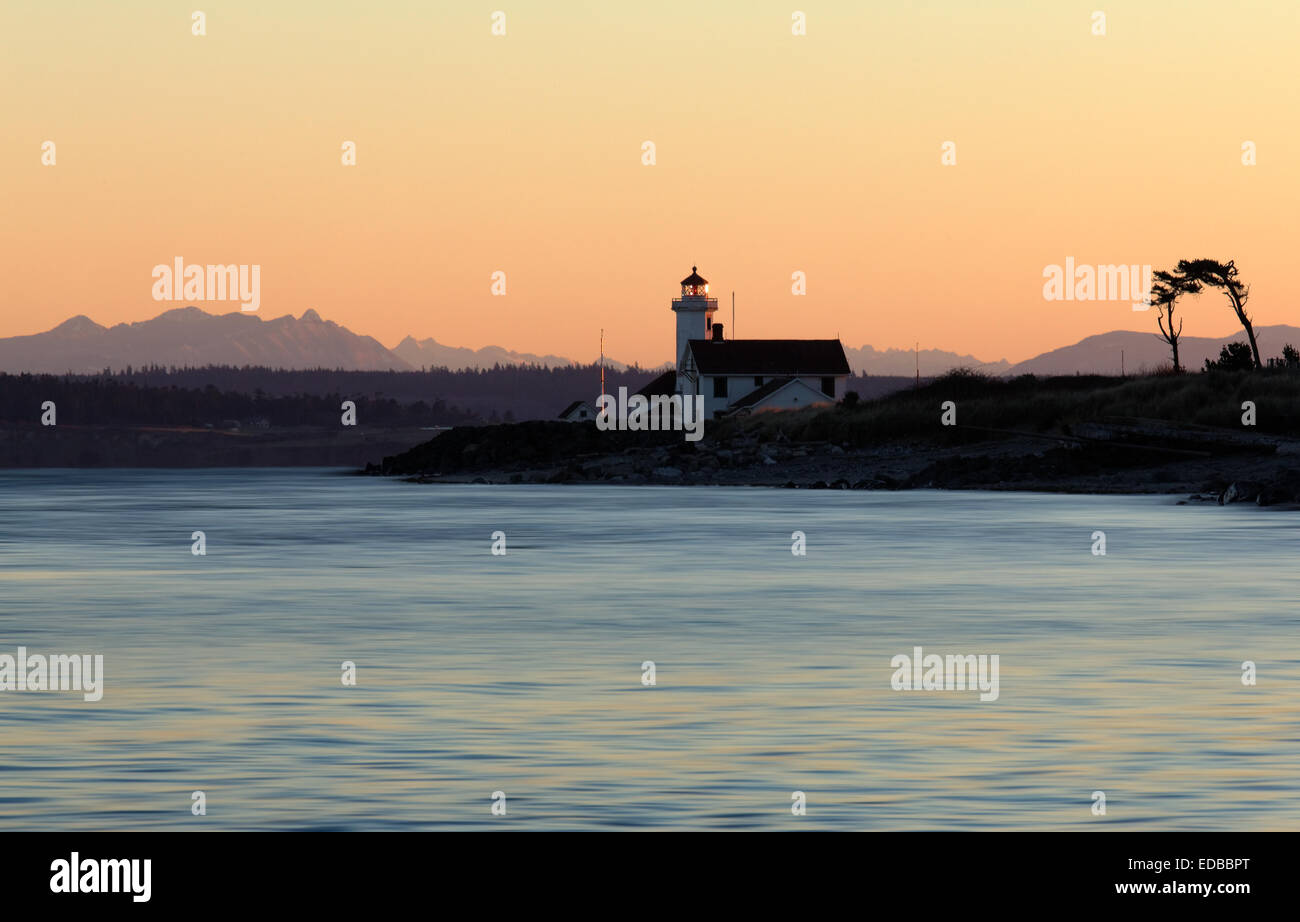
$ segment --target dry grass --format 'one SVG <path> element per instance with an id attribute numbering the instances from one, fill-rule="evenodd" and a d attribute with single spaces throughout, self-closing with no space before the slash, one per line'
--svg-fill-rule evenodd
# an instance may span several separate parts
<path id="1" fill-rule="evenodd" d="M 780 431 L 793 440 L 825 440 L 853 445 L 870 445 L 897 439 L 920 438 L 952 442 L 976 437 L 966 427 L 1057 433 L 1077 423 L 1113 417 L 1136 417 L 1241 430 L 1242 402 L 1253 401 L 1257 409 L 1256 431 L 1300 437 L 1300 373 L 1277 370 L 1173 374 L 1159 373 L 1138 377 L 1083 376 L 994 378 L 965 369 L 953 371 L 925 386 L 856 405 L 775 413 L 762 413 L 714 425 L 713 436 L 755 435 L 762 441 L 774 440 Z M 938 426 L 943 402 L 956 402 L 958 429 Z"/>

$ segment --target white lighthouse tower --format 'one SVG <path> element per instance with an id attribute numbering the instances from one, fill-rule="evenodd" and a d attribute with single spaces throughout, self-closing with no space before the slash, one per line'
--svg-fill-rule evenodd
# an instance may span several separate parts
<path id="1" fill-rule="evenodd" d="M 672 309 L 676 314 L 676 350 L 675 359 L 678 381 L 682 382 L 687 370 L 682 366 L 689 340 L 706 340 L 710 338 L 713 316 L 717 308 L 717 299 L 708 297 L 708 281 L 698 274 L 697 267 L 693 266 L 691 275 L 681 281 L 681 298 L 672 300 Z M 679 383 L 678 392 L 682 391 Z"/>

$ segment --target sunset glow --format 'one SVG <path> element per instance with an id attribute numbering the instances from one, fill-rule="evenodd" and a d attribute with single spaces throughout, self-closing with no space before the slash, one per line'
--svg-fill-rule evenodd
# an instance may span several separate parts
<path id="1" fill-rule="evenodd" d="M 1126 302 L 1071 304 L 1043 300 L 1043 267 L 1060 263 L 1168 265 L 1191 256 L 1235 259 L 1252 288 L 1257 323 L 1300 323 L 1291 229 L 1299 201 L 1300 127 L 1290 98 L 1298 81 L 1295 7 L 1270 1 L 1234 3 L 1231 18 L 1209 0 L 1155 0 L 1109 7 L 1106 36 L 1091 34 L 1091 5 L 1007 0 L 870 4 L 827 2 L 806 9 L 807 35 L 793 35 L 788 3 L 510 4 L 505 35 L 492 35 L 489 7 L 408 2 L 371 6 L 242 0 L 208 8 L 206 36 L 192 36 L 189 10 L 148 4 L 6 3 L 0 13 L 4 107 L 0 143 L 5 209 L 0 337 L 41 332 L 79 313 L 105 324 L 145 320 L 172 306 L 151 299 L 151 268 L 172 262 L 261 265 L 263 320 L 309 309 L 391 346 L 406 335 L 594 360 L 603 327 L 607 354 L 652 366 L 672 358 L 668 303 L 689 265 L 698 264 L 746 337 L 841 337 L 848 346 L 939 348 L 1014 361 L 1110 329 L 1156 329 Z M 1187 334 L 1214 337 L 1238 328 L 1219 296 L 1186 302 Z M 57 166 L 41 165 L 41 144 L 57 143 Z M 356 167 L 340 165 L 343 142 L 356 143 Z M 1258 165 L 1242 166 L 1242 143 L 1257 145 Z M 806 273 L 807 295 L 791 294 L 793 272 Z M 509 280 L 505 297 L 491 294 L 492 272 Z M 955 142 L 955 166 L 940 164 L 945 141 Z M 643 142 L 654 142 L 655 164 L 643 165 Z"/>

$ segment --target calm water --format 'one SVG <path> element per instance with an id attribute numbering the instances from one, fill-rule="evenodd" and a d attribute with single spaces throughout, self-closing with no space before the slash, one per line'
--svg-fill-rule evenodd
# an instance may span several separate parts
<path id="1" fill-rule="evenodd" d="M 425 486 L 302 470 L 0 472 L 0 653 L 104 653 L 105 697 L 91 704 L 74 692 L 0 692 L 0 828 L 168 829 L 253 828 L 1077 828 L 1300 829 L 1300 606 L 1296 575 L 1300 514 L 1252 508 L 1176 507 L 1170 499 L 920 492 L 890 493 L 653 487 Z M 1000 699 L 982 704 L 974 692 L 893 692 L 890 659 L 918 644 L 928 652 L 1000 654 Z M 1241 662 L 1258 663 L 1259 686 L 1242 687 Z M 191 791 L 206 791 L 208 816 L 191 816 Z M 790 554 L 793 530 L 807 533 L 807 557 Z M 490 815 L 492 792 L 506 792 L 508 816 Z M 357 687 L 342 686 L 340 663 L 357 663 Z M 807 816 L 790 815 L 793 790 L 807 793 Z M 1106 791 L 1107 816 L 1091 815 L 1092 791 Z M 507 533 L 507 556 L 490 555 L 493 531 Z M 1096 529 L 1107 532 L 1108 556 L 1089 552 Z M 190 553 L 192 531 L 206 532 L 207 556 Z M 644 660 L 656 663 L 657 686 L 641 685 Z"/>

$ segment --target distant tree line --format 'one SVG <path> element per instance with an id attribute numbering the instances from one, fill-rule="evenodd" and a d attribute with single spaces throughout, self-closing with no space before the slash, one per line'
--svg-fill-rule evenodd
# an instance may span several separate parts
<path id="1" fill-rule="evenodd" d="M 439 367 L 417 371 L 354 371 L 335 369 L 285 370 L 251 366 L 214 366 L 187 368 L 155 366 L 120 370 L 106 369 L 96 375 L 72 375 L 72 379 L 108 381 L 151 388 L 216 389 L 223 392 L 280 397 L 304 395 L 342 395 L 342 399 L 390 400 L 402 404 L 423 402 L 429 407 L 441 406 L 446 412 L 457 411 L 484 422 L 553 418 L 572 401 L 584 398 L 594 403 L 600 392 L 601 373 L 598 364 L 552 368 L 535 365 L 498 365 L 488 369 L 451 370 Z M 615 394 L 620 385 L 634 391 L 650 381 L 659 372 L 634 367 L 620 371 L 605 369 L 606 389 Z"/>
<path id="2" fill-rule="evenodd" d="M 263 423 L 279 427 L 340 425 L 342 401 L 354 401 L 359 425 L 394 426 L 464 425 L 480 422 L 478 415 L 440 399 L 402 402 L 390 397 L 370 396 L 345 390 L 274 396 L 257 389 L 252 393 L 221 389 L 213 383 L 203 387 L 149 386 L 118 376 L 0 375 L 0 422 L 32 423 L 40 418 L 41 405 L 47 400 L 56 403 L 59 424 L 184 426 L 224 428 L 234 421 L 242 428 L 256 428 Z"/>
<path id="3" fill-rule="evenodd" d="M 1222 346 L 1218 360 L 1205 359 L 1205 371 L 1246 371 L 1255 369 L 1255 355 L 1250 345 L 1244 342 L 1232 342 Z M 1300 370 L 1300 351 L 1290 344 L 1286 344 L 1283 348 L 1281 357 L 1269 358 L 1266 367 L 1270 369 L 1280 369 L 1292 371 Z"/>

